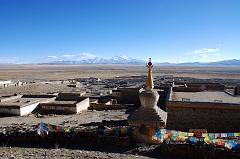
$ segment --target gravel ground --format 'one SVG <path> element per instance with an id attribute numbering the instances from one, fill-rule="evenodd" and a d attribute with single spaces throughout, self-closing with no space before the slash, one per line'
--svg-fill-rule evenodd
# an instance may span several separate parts
<path id="1" fill-rule="evenodd" d="M 100 122 L 103 120 L 123 120 L 127 119 L 128 114 L 125 113 L 126 110 L 109 110 L 107 111 L 82 111 L 82 112 L 78 114 L 68 115 L 41 115 L 37 117 L 37 116 L 32 114 L 28 116 L 24 116 L 20 117 L 21 116 L 14 117 L 16 116 L 10 117 L 2 117 L 0 121 L 0 127 L 8 126 L 16 124 L 23 124 L 30 125 L 37 124 L 41 122 L 43 122 L 57 125 L 72 126 L 77 126 L 80 124 L 88 123 L 93 122 Z"/>
<path id="2" fill-rule="evenodd" d="M 7 159 L 23 159 L 21 158 L 33 159 L 35 158 L 42 159 L 50 158 L 55 159 L 60 159 L 58 158 L 65 159 L 84 158 L 102 159 L 113 158 L 125 159 L 126 158 L 133 158 L 144 159 L 149 157 L 146 157 L 140 156 L 114 153 L 110 153 L 95 151 L 76 150 L 66 149 L 53 149 L 33 148 L 28 148 L 12 147 L 14 148 L 8 147 L 1 147 L 0 150 L 0 158 Z"/>
<path id="3" fill-rule="evenodd" d="M 0 79 L 18 81 L 16 80 L 25 81 L 41 81 L 56 80 L 72 78 L 93 77 L 108 78 L 119 76 L 146 75 L 146 66 L 137 66 L 111 65 L 107 66 L 103 65 L 88 65 L 60 66 L 38 65 L 12 65 L 10 66 L 0 66 Z M 0 158 L 9 158 L 13 159 L 18 158 L 37 158 L 41 159 L 46 158 L 121 158 L 148 158 L 143 156 L 131 155 L 134 154 L 148 153 L 149 149 L 145 149 L 129 150 L 128 154 L 113 153 L 94 151 L 78 150 L 61 148 L 57 149 L 37 148 L 11 147 L 5 147 L 8 145 L 1 145 L 0 150 Z M 95 122 L 99 122 L 103 120 L 123 120 L 127 119 L 128 114 L 125 114 L 125 110 L 120 111 L 84 111 L 79 114 L 71 115 L 52 115 L 36 116 L 32 114 L 26 117 L 2 117 L 0 120 L 0 127 L 11 126 L 11 125 L 20 124 L 29 125 L 36 124 L 40 122 L 44 122 L 58 125 L 71 126 L 75 126 L 86 123 Z M 206 78 L 206 79 L 213 78 L 232 78 L 239 79 L 239 68 L 231 67 L 227 68 L 203 67 L 168 67 L 156 66 L 154 70 L 154 75 L 156 76 L 164 74 L 171 74 L 176 77 L 183 77 Z M 73 92 L 82 90 L 82 88 L 75 88 L 67 87 L 67 84 L 52 83 L 50 81 L 48 84 L 40 83 L 29 84 L 18 87 L 11 86 L 6 88 L 0 88 L 0 94 L 4 95 L 16 93 L 19 94 L 35 94 L 59 92 Z M 174 159 L 172 158 L 157 156 L 157 158 L 164 159 Z M 205 72 L 206 69 L 212 72 Z"/>
<path id="4" fill-rule="evenodd" d="M 4 88 L 0 88 L 0 94 L 3 95 L 10 95 L 15 93 L 18 94 L 42 94 L 47 93 L 64 92 L 77 92 L 82 90 L 82 88 L 78 88 L 68 87 L 67 84 L 63 84 L 51 83 L 49 82 L 48 84 L 40 83 L 36 83 L 26 84 L 22 86 L 18 86 L 16 87 L 12 85 L 8 87 Z"/>
<path id="5" fill-rule="evenodd" d="M 146 75 L 146 68 L 144 64 L 142 65 L 109 65 L 103 64 L 105 65 L 0 65 L 0 79 L 7 80 L 11 79 L 12 80 L 25 80 L 29 81 L 34 80 L 50 80 L 48 79 L 54 80 L 74 78 L 94 77 L 103 78 L 111 78 L 117 76 Z M 220 66 L 216 67 L 211 67 L 203 66 L 199 67 L 195 66 L 196 67 L 190 66 L 160 66 L 156 64 L 154 67 L 154 75 L 156 76 L 164 74 L 170 74 L 176 77 L 183 77 L 204 78 L 208 79 L 213 78 L 232 78 L 239 79 L 240 76 L 239 71 L 239 67 L 227 66 L 223 67 Z"/>

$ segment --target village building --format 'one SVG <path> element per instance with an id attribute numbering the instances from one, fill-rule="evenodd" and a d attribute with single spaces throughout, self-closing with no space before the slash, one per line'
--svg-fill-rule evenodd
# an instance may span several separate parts
<path id="1" fill-rule="evenodd" d="M 88 97 L 81 97 L 82 93 L 81 92 L 79 93 L 59 93 L 57 98 L 53 101 L 45 103 L 40 103 L 39 107 L 39 111 L 42 113 L 48 113 L 65 114 L 75 114 L 80 112 L 84 110 L 87 110 L 90 104 L 89 99 Z"/>
<path id="2" fill-rule="evenodd" d="M 0 80 L 0 87 L 6 87 L 11 84 L 12 84 L 12 81 L 8 80 Z"/>
<path id="3" fill-rule="evenodd" d="M 167 127 L 169 129 L 174 129 L 183 131 L 187 131 L 190 129 L 205 129 L 210 132 L 228 132 L 230 131 L 235 132 L 240 131 L 239 123 L 240 119 L 239 112 L 240 114 L 240 97 L 238 93 L 229 93 L 234 91 L 225 90 L 224 85 L 213 83 L 174 83 L 170 90 L 167 99 L 166 106 L 168 114 Z"/>
<path id="4" fill-rule="evenodd" d="M 2 98 L 0 104 L 0 114 L 9 115 L 20 116 L 24 116 L 29 114 L 38 107 L 39 103 L 43 103 L 52 101 L 56 98 L 52 97 L 26 97 L 22 95 L 17 95 L 19 96 L 13 96 L 5 98 Z"/>

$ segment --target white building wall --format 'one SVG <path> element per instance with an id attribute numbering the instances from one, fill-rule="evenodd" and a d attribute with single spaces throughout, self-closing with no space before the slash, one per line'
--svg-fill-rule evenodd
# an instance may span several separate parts
<path id="1" fill-rule="evenodd" d="M 9 84 L 13 83 L 10 81 L 0 81 L 0 85 Z"/>
<path id="2" fill-rule="evenodd" d="M 34 103 L 27 106 L 25 106 L 21 108 L 20 109 L 20 116 L 24 116 L 29 114 L 35 109 L 36 109 L 39 104 L 39 102 L 35 103 Z"/>
<path id="3" fill-rule="evenodd" d="M 85 99 L 76 104 L 76 113 L 78 113 L 84 110 L 87 110 L 90 105 L 90 103 L 89 98 L 85 98 Z"/>

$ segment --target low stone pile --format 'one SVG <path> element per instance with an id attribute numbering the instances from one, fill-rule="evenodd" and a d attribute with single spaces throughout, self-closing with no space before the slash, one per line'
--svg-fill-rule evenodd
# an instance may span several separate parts
<path id="1" fill-rule="evenodd" d="M 95 126 L 90 126 L 84 127 L 82 126 L 63 129 L 64 130 L 57 132 L 50 129 L 47 135 L 39 136 L 38 131 L 39 125 L 35 125 L 29 126 L 31 125 L 20 124 L 22 125 L 14 125 L 6 127 L 0 127 L 0 144 L 4 146 L 40 146 L 44 145 L 53 146 L 57 145 L 66 147 L 70 146 L 96 146 L 103 145 L 122 146 L 131 145 L 131 140 L 129 135 L 125 134 L 121 134 L 121 129 L 119 129 L 119 135 L 114 132 L 118 129 L 112 129 L 103 127 Z M 112 133 L 107 134 L 107 131 Z"/>
<path id="2" fill-rule="evenodd" d="M 38 142 L 37 140 L 41 140 L 40 139 L 36 132 L 37 128 L 37 125 L 32 125 L 30 126 L 25 124 L 21 124 L 19 125 L 14 125 L 6 127 L 1 127 L 0 130 L 0 141 L 2 145 L 7 145 L 7 146 L 11 145 L 26 144 Z"/>

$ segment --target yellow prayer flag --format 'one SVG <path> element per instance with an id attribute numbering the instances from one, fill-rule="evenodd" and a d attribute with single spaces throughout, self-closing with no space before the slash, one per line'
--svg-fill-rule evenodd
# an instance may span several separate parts
<path id="1" fill-rule="evenodd" d="M 164 134 L 166 133 L 166 129 L 161 129 L 161 133 Z"/>
<path id="2" fill-rule="evenodd" d="M 65 133 L 69 133 L 70 132 L 70 128 L 66 128 L 64 129 Z"/>
<path id="3" fill-rule="evenodd" d="M 208 136 L 204 138 L 205 143 L 206 143 L 210 144 L 211 142 Z"/>
<path id="4" fill-rule="evenodd" d="M 180 130 L 179 135 L 180 136 L 184 136 L 184 132 L 181 132 Z"/>
<path id="5" fill-rule="evenodd" d="M 193 133 L 188 133 L 188 136 L 193 136 L 195 134 Z"/>
<path id="6" fill-rule="evenodd" d="M 234 133 L 234 135 L 239 136 L 240 136 L 240 132 L 238 133 Z"/>

